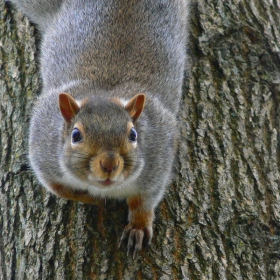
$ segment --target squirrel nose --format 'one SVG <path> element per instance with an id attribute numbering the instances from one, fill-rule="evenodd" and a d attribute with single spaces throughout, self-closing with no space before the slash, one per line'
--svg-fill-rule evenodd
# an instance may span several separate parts
<path id="1" fill-rule="evenodd" d="M 119 163 L 118 161 L 104 160 L 102 161 L 100 161 L 100 165 L 104 172 L 110 173 L 114 171 L 118 167 Z"/>

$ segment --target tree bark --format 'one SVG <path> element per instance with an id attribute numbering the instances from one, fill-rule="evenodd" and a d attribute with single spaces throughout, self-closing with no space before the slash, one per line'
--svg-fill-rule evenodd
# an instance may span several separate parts
<path id="1" fill-rule="evenodd" d="M 180 115 L 181 139 L 178 154 L 178 162 L 173 183 L 166 193 L 165 198 L 157 210 L 152 245 L 133 260 L 124 247 L 118 249 L 118 243 L 128 217 L 125 202 L 108 201 L 102 206 L 93 206 L 60 199 L 48 193 L 39 185 L 28 166 L 27 151 L 28 126 L 31 109 L 40 91 L 38 59 L 39 51 L 39 37 L 28 20 L 9 6 L 0 1 L 0 78 L 0 279 L 175 279 L 280 279 L 280 194 L 279 189 L 280 167 L 279 107 L 280 99 L 280 2 L 268 0 L 212 0 L 198 0 L 192 2 L 188 44 L 189 62 Z"/>

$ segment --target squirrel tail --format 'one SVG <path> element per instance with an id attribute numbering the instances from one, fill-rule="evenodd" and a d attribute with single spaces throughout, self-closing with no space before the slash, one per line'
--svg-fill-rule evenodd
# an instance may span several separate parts
<path id="1" fill-rule="evenodd" d="M 16 5 L 17 8 L 23 13 L 28 16 L 30 20 L 34 23 L 38 25 L 39 29 L 43 32 L 45 28 L 59 10 L 62 4 L 63 0 L 48 0 L 50 1 L 42 0 L 11 0 L 13 1 L 8 1 L 6 2 L 11 2 Z"/>

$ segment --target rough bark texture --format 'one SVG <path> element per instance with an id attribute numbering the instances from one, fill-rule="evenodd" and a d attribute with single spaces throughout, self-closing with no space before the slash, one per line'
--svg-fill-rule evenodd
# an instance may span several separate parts
<path id="1" fill-rule="evenodd" d="M 34 29 L 22 15 L 0 1 L 0 148 L 0 279 L 220 279 L 280 279 L 280 196 L 279 189 L 280 167 L 279 107 L 280 97 L 280 2 L 276 0 L 196 0 L 191 7 L 189 55 L 190 68 L 185 88 L 180 117 L 181 131 L 181 142 L 178 153 L 178 168 L 175 178 L 157 212 L 152 246 L 133 261 L 131 257 L 127 257 L 125 248 L 118 249 L 118 241 L 126 222 L 127 209 L 124 202 L 107 201 L 106 205 L 100 207 L 80 204 L 56 198 L 41 188 L 29 169 L 26 157 L 26 142 L 28 131 L 28 122 L 32 106 L 39 91 L 39 77 L 34 33 Z"/>

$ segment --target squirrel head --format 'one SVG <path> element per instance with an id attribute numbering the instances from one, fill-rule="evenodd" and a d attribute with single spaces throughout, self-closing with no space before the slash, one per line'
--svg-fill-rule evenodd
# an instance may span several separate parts
<path id="1" fill-rule="evenodd" d="M 72 175 L 86 183 L 95 185 L 100 188 L 111 187 L 122 182 L 131 175 L 136 165 L 138 154 L 137 144 L 138 137 L 136 127 L 136 123 L 144 108 L 146 99 L 144 94 L 138 94 L 124 104 L 117 98 L 107 99 L 93 97 L 79 101 L 75 100 L 72 96 L 66 93 L 59 94 L 59 105 L 60 111 L 65 123 L 65 128 L 63 138 L 64 143 L 63 160 L 63 164 L 65 168 L 65 172 L 71 172 Z"/>

